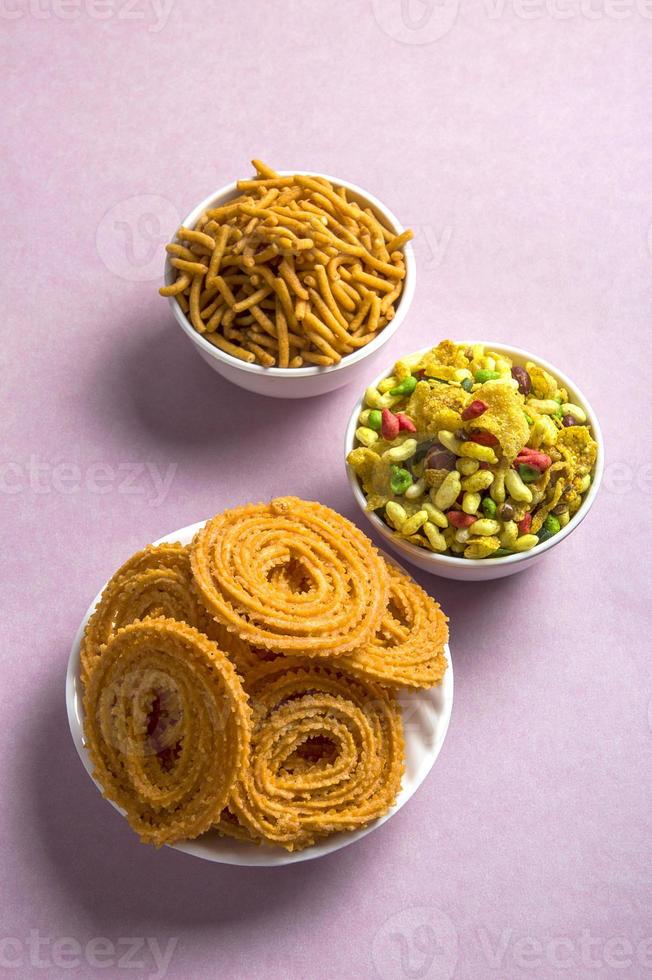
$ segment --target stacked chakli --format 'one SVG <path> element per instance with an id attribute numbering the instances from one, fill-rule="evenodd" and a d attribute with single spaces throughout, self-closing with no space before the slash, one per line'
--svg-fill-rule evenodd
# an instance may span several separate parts
<path id="1" fill-rule="evenodd" d="M 440 683 L 446 668 L 447 620 L 437 604 L 407 574 L 387 562 L 355 525 L 324 505 L 288 497 L 229 510 L 210 519 L 187 548 L 177 543 L 150 546 L 127 561 L 108 583 L 86 629 L 81 654 L 86 744 L 103 794 L 119 805 L 143 842 L 159 845 L 197 837 L 212 828 L 225 835 L 293 850 L 304 848 L 333 833 L 358 829 L 386 813 L 397 799 L 404 767 L 403 725 L 396 693 L 402 688 L 426 688 Z"/>

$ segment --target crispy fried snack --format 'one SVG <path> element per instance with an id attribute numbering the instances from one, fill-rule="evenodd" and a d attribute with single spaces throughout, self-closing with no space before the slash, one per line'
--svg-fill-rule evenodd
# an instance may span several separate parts
<path id="1" fill-rule="evenodd" d="M 443 650 L 448 638 L 447 618 L 435 600 L 422 590 L 410 576 L 387 561 L 390 580 L 389 601 L 377 633 L 368 644 L 342 658 L 342 665 L 352 671 L 391 686 L 423 688 L 431 687 L 440 682 L 448 664 Z"/>
<path id="2" fill-rule="evenodd" d="M 228 806 L 222 812 L 218 821 L 212 828 L 222 837 L 228 837 L 250 843 L 255 843 L 254 839 L 249 832 L 239 821 Z"/>
<path id="3" fill-rule="evenodd" d="M 338 662 L 328 664 L 302 658 L 279 658 L 252 671 L 244 681 L 255 712 L 249 763 L 241 772 L 228 806 L 239 822 L 256 840 L 279 845 L 291 851 L 305 848 L 324 835 L 359 828 L 386 813 L 396 800 L 404 767 L 404 745 L 400 709 L 394 695 L 384 687 L 341 670 Z"/>
<path id="4" fill-rule="evenodd" d="M 395 688 L 432 686 L 441 680 L 447 665 L 444 652 L 448 622 L 436 603 L 401 570 L 380 556 L 367 537 L 345 518 L 325 506 L 287 497 L 228 511 L 209 520 L 188 549 L 179 544 L 151 546 L 131 557 L 110 580 L 87 626 L 81 651 L 86 743 L 102 793 L 120 806 L 142 841 L 158 846 L 196 837 L 210 829 L 239 841 L 301 849 L 332 833 L 360 828 L 387 812 L 397 798 L 404 766 L 403 728 Z"/>
<path id="5" fill-rule="evenodd" d="M 265 660 L 273 658 L 274 654 L 268 651 L 255 648 L 212 618 L 206 609 L 205 620 L 202 630 L 228 657 L 242 676 Z"/>
<path id="6" fill-rule="evenodd" d="M 242 361 L 280 368 L 336 364 L 346 355 L 368 344 L 393 319 L 403 288 L 406 272 L 403 248 L 412 237 L 411 230 L 397 235 L 369 207 L 361 208 L 343 187 L 336 187 L 326 178 L 300 174 L 283 177 L 256 159 L 257 177 L 237 182 L 240 195 L 221 207 L 208 209 L 199 218 L 194 229 L 180 227 L 174 241 L 165 246 L 177 279 L 159 290 L 162 296 L 174 296 L 196 331 L 217 348 Z"/>
<path id="7" fill-rule="evenodd" d="M 216 516 L 199 531 L 191 547 L 191 562 L 196 585 L 206 607 L 218 621 L 251 645 L 287 655 L 294 653 L 340 655 L 364 645 L 375 634 L 386 606 L 389 582 L 385 564 L 371 543 L 353 524 L 327 507 L 292 497 L 274 499 L 270 504 L 247 505 Z"/>
<path id="8" fill-rule="evenodd" d="M 199 836 L 217 822 L 248 756 L 251 716 L 245 692 L 232 664 L 210 640 L 193 628 L 172 619 L 145 619 L 117 630 L 105 646 L 89 678 L 84 699 L 86 745 L 94 765 L 94 777 L 101 785 L 104 795 L 124 809 L 128 821 L 143 841 L 157 846 Z"/>
<path id="9" fill-rule="evenodd" d="M 86 627 L 81 652 L 82 679 L 85 684 L 100 655 L 102 647 L 120 627 L 147 617 L 167 617 L 181 621 L 203 630 L 211 619 L 200 604 L 193 585 L 188 548 L 176 543 L 148 547 L 134 555 L 118 569 L 105 588 L 100 601 Z"/>

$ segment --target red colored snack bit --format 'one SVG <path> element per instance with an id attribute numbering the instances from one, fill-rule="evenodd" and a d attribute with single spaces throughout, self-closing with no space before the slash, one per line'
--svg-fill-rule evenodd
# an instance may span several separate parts
<path id="1" fill-rule="evenodd" d="M 458 511 L 450 510 L 446 515 L 451 525 L 459 529 L 466 528 L 475 522 L 477 518 L 474 516 Z"/>
<path id="2" fill-rule="evenodd" d="M 542 472 L 546 470 L 552 465 L 552 461 L 551 457 L 544 453 L 526 447 L 518 453 L 515 463 L 517 467 L 521 462 Z"/>
<path id="3" fill-rule="evenodd" d="M 519 531 L 519 535 L 524 535 L 530 533 L 531 528 L 532 524 L 532 514 L 528 511 L 524 516 L 522 520 L 517 524 Z"/>
<path id="4" fill-rule="evenodd" d="M 398 434 L 400 427 L 399 419 L 388 409 L 386 408 L 382 410 L 382 417 L 381 430 L 383 438 L 388 441 L 395 439 Z"/>
<path id="5" fill-rule="evenodd" d="M 467 437 L 468 440 L 484 446 L 493 447 L 498 445 L 499 441 L 497 437 L 491 433 L 484 431 L 470 432 Z"/>
<path id="6" fill-rule="evenodd" d="M 417 431 L 416 427 L 414 423 L 408 416 L 403 413 L 396 413 L 396 417 L 399 423 L 399 431 L 407 431 L 413 433 Z"/>
<path id="7" fill-rule="evenodd" d="M 461 416 L 462 420 L 467 421 L 477 418 L 486 412 L 488 408 L 488 405 L 479 399 L 475 399 L 462 411 Z"/>

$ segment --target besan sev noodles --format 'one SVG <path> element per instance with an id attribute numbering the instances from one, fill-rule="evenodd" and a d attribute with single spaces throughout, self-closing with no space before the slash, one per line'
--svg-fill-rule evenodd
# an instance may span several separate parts
<path id="1" fill-rule="evenodd" d="M 403 247 L 413 237 L 410 230 L 397 235 L 369 208 L 350 200 L 346 188 L 334 186 L 327 178 L 302 174 L 282 176 L 258 160 L 253 161 L 257 176 L 236 183 L 241 195 L 221 206 L 207 209 L 199 218 L 194 229 L 183 227 L 166 247 L 176 278 L 160 290 L 161 295 L 174 296 L 194 328 L 214 346 L 240 360 L 269 367 L 329 366 L 372 341 L 394 316 L 406 275 Z"/>

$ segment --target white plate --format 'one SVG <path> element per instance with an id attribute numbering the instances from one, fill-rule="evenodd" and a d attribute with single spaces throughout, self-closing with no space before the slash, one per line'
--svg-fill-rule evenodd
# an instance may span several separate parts
<path id="1" fill-rule="evenodd" d="M 394 806 L 383 816 L 360 830 L 336 834 L 304 850 L 291 853 L 279 848 L 252 845 L 221 836 L 211 831 L 194 840 L 173 845 L 175 849 L 207 860 L 225 864 L 248 866 L 271 866 L 288 864 L 317 858 L 353 843 L 379 827 L 394 815 L 411 797 L 430 771 L 442 747 L 449 724 L 453 700 L 453 669 L 448 644 L 445 651 L 449 665 L 441 685 L 428 690 L 401 693 L 399 697 L 403 714 L 406 751 L 406 768 L 401 791 Z M 100 598 L 103 587 L 85 614 L 73 642 L 68 664 L 66 684 L 66 700 L 70 730 L 81 761 L 92 779 L 92 765 L 83 739 L 83 700 L 80 676 L 80 643 L 88 620 Z M 199 522 L 162 537 L 156 544 L 178 541 L 187 545 L 205 522 Z"/>

